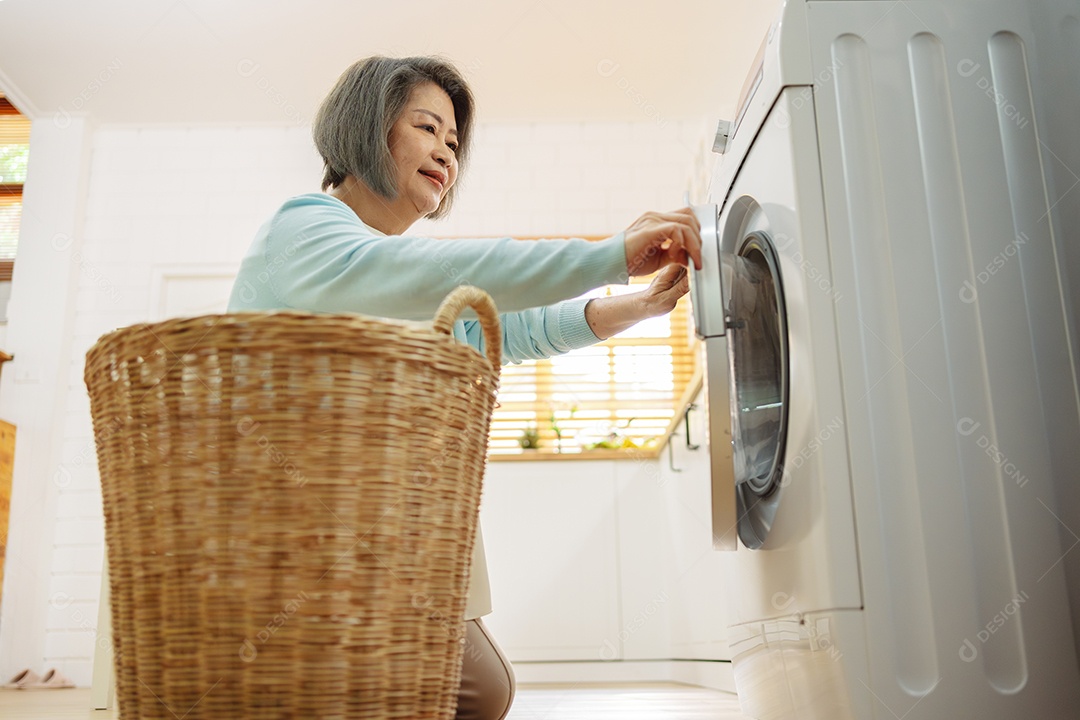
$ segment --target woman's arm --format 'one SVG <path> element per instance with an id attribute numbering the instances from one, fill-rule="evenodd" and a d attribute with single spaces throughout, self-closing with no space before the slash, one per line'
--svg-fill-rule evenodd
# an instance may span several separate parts
<path id="1" fill-rule="evenodd" d="M 436 240 L 422 237 L 384 236 L 363 225 L 349 208 L 336 199 L 312 194 L 291 199 L 260 232 L 242 264 L 230 302 L 230 310 L 294 308 L 320 312 L 351 312 L 410 320 L 429 319 L 444 297 L 461 284 L 473 284 L 489 292 L 502 312 L 554 304 L 605 284 L 627 282 L 626 249 L 622 233 L 600 243 L 577 240 L 518 241 L 509 238 Z"/>
<path id="2" fill-rule="evenodd" d="M 688 279 L 684 267 L 672 266 L 660 272 L 646 290 L 635 293 L 603 298 L 571 300 L 553 305 L 500 315 L 503 343 L 502 354 L 504 362 L 519 362 L 530 359 L 542 359 L 592 345 L 628 328 L 644 319 L 670 313 L 680 297 L 688 292 Z M 481 353 L 485 353 L 482 329 L 476 320 L 464 322 L 467 342 Z"/>
<path id="3" fill-rule="evenodd" d="M 594 299 L 589 302 L 585 309 L 585 318 L 596 337 L 603 340 L 627 329 L 642 320 L 666 314 L 673 310 L 679 298 L 689 291 L 689 282 L 686 268 L 676 265 L 669 265 L 658 274 L 647 289 L 641 292 Z"/>
<path id="4" fill-rule="evenodd" d="M 382 235 L 364 225 L 347 205 L 327 195 L 309 194 L 289 200 L 261 230 L 243 262 L 229 304 L 230 311 L 293 308 L 324 312 L 353 312 L 412 320 L 429 318 L 443 297 L 460 284 L 474 284 L 489 292 L 503 312 L 546 306 L 606 284 L 625 283 L 629 276 L 649 273 L 667 264 L 694 261 L 700 257 L 696 221 L 687 209 L 664 214 L 647 212 L 624 232 L 597 244 L 581 240 L 521 242 L 509 239 L 448 240 Z"/>

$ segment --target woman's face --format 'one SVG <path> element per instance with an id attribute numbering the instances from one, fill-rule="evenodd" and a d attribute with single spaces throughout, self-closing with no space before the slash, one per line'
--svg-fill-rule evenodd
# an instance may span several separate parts
<path id="1" fill-rule="evenodd" d="M 395 202 L 403 212 L 416 213 L 416 220 L 435 211 L 456 180 L 458 168 L 455 152 L 458 146 L 455 114 L 450 97 L 435 83 L 425 83 L 414 88 L 402 114 L 391 127 L 388 140 L 391 155 L 396 167 L 398 197 Z"/>

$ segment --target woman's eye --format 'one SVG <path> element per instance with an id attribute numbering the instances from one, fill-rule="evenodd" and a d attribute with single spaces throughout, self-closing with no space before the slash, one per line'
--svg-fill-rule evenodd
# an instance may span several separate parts
<path id="1" fill-rule="evenodd" d="M 424 125 L 426 126 L 422 126 L 422 129 L 433 134 L 434 134 L 436 130 L 434 126 L 428 125 Z"/>
<path id="2" fill-rule="evenodd" d="M 456 154 L 458 150 L 458 145 L 455 143 L 451 143 L 449 144 L 448 145 L 449 149 Z"/>

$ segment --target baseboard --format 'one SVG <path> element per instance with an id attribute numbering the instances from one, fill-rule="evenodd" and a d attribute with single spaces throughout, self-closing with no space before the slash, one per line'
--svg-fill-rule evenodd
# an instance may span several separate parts
<path id="1" fill-rule="evenodd" d="M 696 685 L 726 692 L 736 693 L 732 663 L 728 661 L 712 661 L 674 660 L 669 662 L 672 681 L 692 685 Z"/>
<path id="2" fill-rule="evenodd" d="M 572 662 L 545 661 L 541 662 L 514 662 L 513 667 L 518 683 L 600 683 L 645 682 L 675 682 L 734 693 L 735 687 L 731 663 L 726 661 L 673 660 L 650 660 L 594 662 L 590 661 Z"/>

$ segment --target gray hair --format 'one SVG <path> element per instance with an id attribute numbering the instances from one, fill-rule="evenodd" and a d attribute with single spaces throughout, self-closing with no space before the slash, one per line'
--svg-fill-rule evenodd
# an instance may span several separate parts
<path id="1" fill-rule="evenodd" d="M 458 148 L 455 154 L 461 177 L 469 154 L 474 104 L 472 93 L 460 73 L 447 61 L 434 57 L 393 58 L 373 56 L 356 62 L 343 73 L 318 110 L 312 129 L 315 145 L 324 162 L 322 190 L 340 185 L 349 174 L 362 181 L 376 193 L 390 200 L 396 199 L 395 169 L 388 142 L 390 129 L 403 112 L 413 88 L 430 81 L 443 89 L 451 99 L 456 119 Z M 435 219 L 446 215 L 452 204 L 457 184 L 449 190 L 437 209 L 426 217 Z"/>

